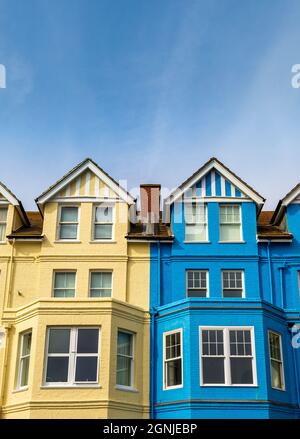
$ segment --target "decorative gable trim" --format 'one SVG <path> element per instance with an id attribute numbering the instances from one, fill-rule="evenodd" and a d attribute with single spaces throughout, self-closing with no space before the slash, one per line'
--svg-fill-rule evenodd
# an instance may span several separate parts
<path id="1" fill-rule="evenodd" d="M 0 182 L 0 204 L 10 204 L 14 206 L 17 209 L 20 216 L 24 224 L 25 225 L 29 225 L 29 221 L 25 211 L 22 204 L 17 198 L 4 184 Z"/>
<path id="2" fill-rule="evenodd" d="M 108 174 L 94 162 L 88 158 L 79 164 L 54 184 L 51 186 L 36 199 L 36 203 L 40 207 L 46 202 L 55 196 L 58 198 L 61 191 L 65 189 L 67 198 L 69 197 L 70 185 L 76 179 L 76 196 L 79 195 L 80 176 L 86 171 L 90 171 L 110 189 L 122 200 L 129 204 L 135 204 L 135 199 Z M 90 186 L 90 173 L 86 172 L 86 187 Z"/>
<path id="3" fill-rule="evenodd" d="M 281 221 L 283 217 L 286 210 L 286 207 L 290 204 L 300 204 L 300 183 L 288 192 L 282 200 L 280 200 L 275 210 L 270 222 L 273 224 L 279 224 Z"/>
<path id="4" fill-rule="evenodd" d="M 238 198 L 242 200 L 250 199 L 259 205 L 263 205 L 265 199 L 218 160 L 216 158 L 212 158 L 189 178 L 170 194 L 168 198 L 166 198 L 165 203 L 170 205 L 183 196 L 190 198 L 196 197 L 212 199 L 216 197 L 224 199 L 231 198 Z M 210 179 L 209 186 L 208 188 L 206 176 L 210 174 Z"/>

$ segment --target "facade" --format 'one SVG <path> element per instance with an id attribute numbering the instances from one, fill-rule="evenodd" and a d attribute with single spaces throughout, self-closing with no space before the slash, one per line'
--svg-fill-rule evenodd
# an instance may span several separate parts
<path id="1" fill-rule="evenodd" d="M 295 187 L 279 204 L 275 212 L 262 211 L 265 199 L 217 159 L 212 158 L 165 199 L 160 212 L 160 185 L 141 185 L 140 212 L 135 199 L 92 160 L 87 158 L 37 198 L 38 212 L 25 212 L 21 203 L 9 189 L 0 185 L 0 418 L 300 418 L 300 350 L 295 325 L 300 323 L 300 229 L 300 185 Z"/>
<path id="2" fill-rule="evenodd" d="M 298 278 L 299 263 L 298 224 L 300 217 L 299 204 L 287 205 L 287 226 L 278 226 L 266 220 L 269 213 L 261 213 L 264 201 L 260 195 L 216 159 L 211 159 L 167 198 L 165 202 L 165 211 L 173 239 L 167 243 L 157 242 L 151 244 L 151 274 L 152 348 L 151 404 L 152 416 L 161 418 L 299 418 L 299 401 L 300 351 L 292 348 L 292 333 L 290 327 L 300 319 L 300 308 Z M 260 216 L 263 223 L 257 227 Z M 287 228 L 294 234 L 294 240 Z"/>
<path id="3" fill-rule="evenodd" d="M 149 243 L 129 243 L 126 238 L 129 230 L 129 211 L 135 212 L 135 200 L 106 173 L 88 158 L 37 198 L 38 212 L 25 212 L 21 203 L 4 185 L 0 185 L 0 325 L 2 329 L 0 356 L 0 418 L 144 418 L 149 416 L 149 334 L 150 328 L 149 305 Z"/>

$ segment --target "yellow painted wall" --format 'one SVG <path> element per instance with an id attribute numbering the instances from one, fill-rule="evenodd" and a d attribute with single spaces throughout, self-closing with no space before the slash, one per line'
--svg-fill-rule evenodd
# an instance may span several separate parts
<path id="1" fill-rule="evenodd" d="M 84 202 L 80 203 L 80 220 L 79 243 L 65 243 L 57 242 L 57 224 L 59 203 L 50 201 L 44 208 L 44 241 L 40 242 L 25 242 L 7 243 L 0 246 L 0 325 L 6 328 L 7 334 L 4 347 L 0 349 L 0 417 L 7 418 L 53 418 L 57 417 L 110 418 L 128 417 L 139 418 L 149 417 L 149 312 L 150 252 L 148 243 L 128 243 L 125 237 L 129 227 L 128 221 L 120 221 L 120 218 L 127 218 L 128 204 L 121 202 L 116 202 L 114 241 L 109 243 L 92 243 L 92 224 L 93 202 Z M 43 388 L 43 377 L 46 330 L 48 326 L 99 326 L 101 330 L 101 340 L 99 385 L 85 388 Z M 130 392 L 116 389 L 116 353 L 117 333 L 118 327 L 135 333 L 135 373 L 134 384 L 136 391 Z M 32 342 L 28 389 L 20 391 L 16 390 L 16 381 L 19 341 L 20 333 L 32 328 Z M 113 284 L 112 299 L 88 298 L 90 270 L 108 269 L 113 271 Z M 76 269 L 76 297 L 67 299 L 52 298 L 53 270 Z M 11 229 L 13 222 L 17 223 L 16 211 L 11 205 L 9 209 L 7 230 Z M 91 188 L 95 187 L 95 180 L 91 178 Z"/>

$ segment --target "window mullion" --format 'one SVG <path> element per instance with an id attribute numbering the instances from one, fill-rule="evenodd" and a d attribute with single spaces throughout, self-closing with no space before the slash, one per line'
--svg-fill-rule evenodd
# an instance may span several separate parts
<path id="1" fill-rule="evenodd" d="M 225 364 L 224 363 L 225 377 L 225 384 L 230 386 L 231 384 L 231 379 L 230 360 L 230 345 L 229 340 L 230 342 L 229 334 L 229 330 L 228 328 L 224 328 L 223 330 L 224 344 L 224 354 L 225 360 L 224 358 Z"/>

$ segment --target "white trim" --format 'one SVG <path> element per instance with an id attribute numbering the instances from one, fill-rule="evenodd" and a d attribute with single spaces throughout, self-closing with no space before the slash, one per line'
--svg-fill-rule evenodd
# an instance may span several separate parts
<path id="1" fill-rule="evenodd" d="M 81 176 L 78 176 L 76 180 L 76 186 L 75 195 L 78 196 L 80 195 L 80 190 L 81 180 Z"/>
<path id="2" fill-rule="evenodd" d="M 243 227 L 242 214 L 242 210 L 240 202 L 236 201 L 236 203 L 231 203 L 227 205 L 220 204 L 219 207 L 219 239 L 220 237 L 219 243 L 237 243 L 244 242 L 243 237 Z M 235 241 L 231 240 L 232 241 L 221 240 L 221 226 L 223 225 L 240 225 L 240 239 Z M 240 220 L 239 222 L 227 223 L 221 223 L 221 211 L 222 207 L 237 207 L 235 206 L 239 207 L 239 212 Z"/>
<path id="3" fill-rule="evenodd" d="M 216 183 L 215 172 L 213 169 L 211 172 L 211 196 L 216 196 Z"/>
<path id="4" fill-rule="evenodd" d="M 86 195 L 90 195 L 90 184 L 91 176 L 90 172 L 86 172 L 85 188 L 85 193 Z"/>
<path id="5" fill-rule="evenodd" d="M 9 203 L 15 206 L 19 206 L 20 204 L 17 198 L 14 196 L 0 183 L 0 192 Z"/>
<path id="6" fill-rule="evenodd" d="M 163 361 L 163 390 L 170 390 L 174 389 L 183 388 L 183 328 L 180 328 L 169 331 L 163 333 L 163 357 L 162 355 Z M 165 369 L 166 355 L 166 337 L 169 335 L 174 334 L 176 333 L 180 333 L 180 348 L 181 356 L 176 358 L 177 359 L 179 358 L 181 361 L 181 384 L 174 386 L 166 386 L 166 373 Z"/>
<path id="7" fill-rule="evenodd" d="M 120 203 L 124 203 L 124 201 L 119 199 L 120 198 L 96 197 L 92 196 L 88 197 L 87 196 L 83 196 L 81 197 L 68 197 L 64 198 L 64 197 L 53 198 L 52 200 L 53 202 L 62 203 L 66 204 L 71 203 L 71 204 L 85 202 L 101 203 L 103 202 L 116 203 L 116 202 Z"/>
<path id="8" fill-rule="evenodd" d="M 269 354 L 270 374 L 270 381 L 272 389 L 282 391 L 286 391 L 285 381 L 284 364 L 283 356 L 282 341 L 282 334 L 278 332 L 271 329 L 268 329 L 268 350 Z M 283 387 L 282 388 L 274 387 L 273 388 L 272 381 L 272 367 L 271 360 L 281 363 L 281 375 Z M 281 361 L 271 358 L 270 341 L 270 334 L 273 334 L 279 337 L 279 345 L 280 349 Z"/>
<path id="9" fill-rule="evenodd" d="M 68 184 L 83 173 L 84 171 L 89 170 L 93 173 L 110 188 L 122 199 L 129 204 L 135 204 L 135 199 L 122 188 L 108 177 L 101 169 L 89 160 L 88 160 L 83 163 L 79 167 L 50 189 L 43 195 L 37 198 L 38 205 L 42 205 L 50 199 L 59 192 Z"/>
<path id="10" fill-rule="evenodd" d="M 234 203 L 249 202 L 253 202 L 252 200 L 248 198 L 236 197 L 227 197 L 225 196 L 224 198 L 215 196 L 217 197 L 196 197 L 194 198 L 190 197 L 186 197 L 181 201 L 184 203 L 196 202 L 197 203 L 220 202 L 224 204 L 228 203 L 230 204 Z"/>
<path id="11" fill-rule="evenodd" d="M 99 383 L 100 362 L 101 342 L 101 326 L 62 326 L 52 325 L 46 327 L 46 339 L 45 348 L 44 365 L 43 382 L 42 386 L 43 388 L 88 387 L 98 387 Z M 48 358 L 49 356 L 60 357 L 68 357 L 68 382 L 46 382 L 47 374 Z M 86 357 L 90 356 L 93 357 L 97 357 L 97 362 L 96 381 L 80 382 L 75 382 L 76 366 L 77 358 L 81 356 Z M 77 354 L 77 344 L 78 330 L 82 329 L 94 329 L 98 330 L 98 354 L 93 353 L 89 354 L 86 353 L 82 354 Z M 69 349 L 69 353 L 60 354 L 56 353 L 49 355 L 48 351 L 49 347 L 49 335 L 51 329 L 65 329 L 70 330 Z"/>
<path id="12" fill-rule="evenodd" d="M 198 330 L 199 338 L 198 342 L 199 344 L 199 358 L 200 386 L 205 387 L 257 387 L 257 375 L 256 358 L 255 341 L 255 337 L 254 326 L 199 326 L 199 332 Z M 202 330 L 223 330 L 223 339 L 224 355 L 221 357 L 224 357 L 224 371 L 225 383 L 221 384 L 220 383 L 214 384 L 203 384 L 202 352 Z M 253 384 L 231 384 L 230 363 L 230 354 L 229 331 L 232 330 L 250 330 L 252 356 L 243 356 L 243 358 L 252 358 L 252 370 Z"/>
<path id="13" fill-rule="evenodd" d="M 26 390 L 30 387 L 28 385 L 29 377 L 30 359 L 31 355 L 32 337 L 32 329 L 29 329 L 19 334 L 19 344 L 18 365 L 18 371 L 17 376 L 16 391 Z M 28 379 L 27 384 L 23 386 L 21 385 L 22 367 L 22 360 L 26 357 L 30 358 L 29 359 L 28 368 Z M 24 336 L 29 335 L 27 334 L 31 334 L 31 339 L 30 350 L 29 354 L 25 356 L 23 354 L 22 356 L 24 341 Z"/>
<path id="14" fill-rule="evenodd" d="M 226 169 L 218 162 L 214 160 L 210 160 L 200 171 L 195 174 L 193 178 L 189 181 L 180 189 L 178 188 L 171 192 L 171 193 L 165 200 L 165 204 L 172 204 L 186 192 L 188 188 L 193 186 L 197 181 L 203 177 L 210 171 L 214 168 L 216 170 L 224 177 L 240 190 L 241 192 L 245 194 L 255 202 L 258 204 L 264 204 L 264 199 L 253 191 L 241 181 L 241 180 Z"/>

